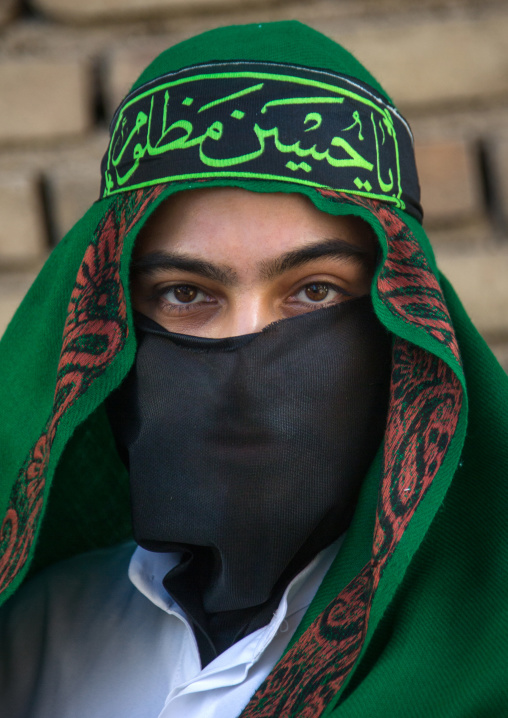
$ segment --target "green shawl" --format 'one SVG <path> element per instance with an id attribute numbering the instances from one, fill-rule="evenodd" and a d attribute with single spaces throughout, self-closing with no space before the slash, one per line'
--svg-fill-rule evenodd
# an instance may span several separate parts
<path id="1" fill-rule="evenodd" d="M 207 184 L 234 185 L 261 192 L 303 192 L 325 213 L 357 215 L 370 223 L 379 240 L 381 257 L 371 289 L 376 316 L 393 335 L 393 363 L 390 406 L 384 443 L 365 480 L 354 519 L 344 544 L 286 652 L 249 703 L 242 716 L 384 716 L 487 717 L 508 715 L 507 635 L 508 481 L 507 377 L 471 323 L 448 281 L 439 273 L 431 247 L 419 221 L 398 196 L 382 196 L 364 182 L 344 189 L 290 178 L 310 173 L 308 162 L 288 162 L 286 175 L 240 172 L 225 158 L 220 173 L 205 155 L 203 140 L 197 142 L 206 171 L 166 177 L 157 182 L 130 182 L 147 147 L 137 144 L 127 171 L 112 179 L 116 144 L 105 158 L 103 195 L 54 250 L 0 342 L 0 470 L 0 589 L 3 600 L 11 595 L 29 574 L 55 561 L 95 547 L 111 545 L 130 536 L 128 480 L 113 443 L 103 406 L 104 398 L 120 383 L 133 363 L 136 349 L 129 293 L 129 259 L 138 230 L 155 207 L 173 192 Z M 343 48 L 309 28 L 294 22 L 217 29 L 169 49 L 151 64 L 133 87 L 135 91 L 158 77 L 190 65 L 232 61 L 279 63 L 283 73 L 295 65 L 338 73 L 360 81 L 391 102 L 374 78 Z M 284 145 L 273 130 L 260 135 L 268 147 L 269 133 L 278 151 L 301 161 L 302 147 Z M 117 114 L 112 129 L 126 146 L 151 118 L 139 111 L 134 132 L 127 139 Z M 180 121 L 184 146 L 191 147 L 189 126 Z M 219 138 L 221 124 L 208 127 L 208 138 Z M 316 127 L 319 112 L 305 118 Z M 231 116 L 239 121 L 244 113 L 237 109 Z M 315 149 L 313 159 L 327 159 Z"/>

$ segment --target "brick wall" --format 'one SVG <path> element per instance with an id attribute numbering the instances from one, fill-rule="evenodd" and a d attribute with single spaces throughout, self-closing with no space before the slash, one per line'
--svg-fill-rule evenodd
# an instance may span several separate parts
<path id="1" fill-rule="evenodd" d="M 415 133 L 426 225 L 445 273 L 451 278 L 473 319 L 504 365 L 508 368 L 508 41 L 508 8 L 502 0 L 210 0 L 0 0 L 0 334 L 48 253 L 98 194 L 100 159 L 107 143 L 107 124 L 112 111 L 142 69 L 162 48 L 217 25 L 298 18 L 346 45 L 373 71 L 409 120 Z"/>

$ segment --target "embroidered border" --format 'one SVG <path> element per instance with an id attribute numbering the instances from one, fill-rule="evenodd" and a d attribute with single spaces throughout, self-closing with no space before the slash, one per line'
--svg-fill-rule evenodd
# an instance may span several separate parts
<path id="1" fill-rule="evenodd" d="M 330 191 L 320 191 L 321 195 L 340 202 L 362 206 L 369 210 L 380 222 L 386 233 L 389 244 L 387 257 L 378 280 L 378 291 L 381 300 L 390 310 L 394 316 L 409 324 L 423 328 L 428 334 L 450 350 L 455 359 L 460 363 L 460 353 L 451 321 L 438 280 L 432 271 L 427 259 L 416 238 L 399 216 L 383 203 L 363 198 Z"/>
<path id="2" fill-rule="evenodd" d="M 0 592 L 4 591 L 25 565 L 43 509 L 45 479 L 51 450 L 58 426 L 64 414 L 105 370 L 124 345 L 128 332 L 124 292 L 120 281 L 119 270 L 124 238 L 151 202 L 159 195 L 163 186 L 118 195 L 98 226 L 84 256 L 71 296 L 64 330 L 52 412 L 44 430 L 27 457 L 12 489 L 8 508 L 0 530 Z"/>

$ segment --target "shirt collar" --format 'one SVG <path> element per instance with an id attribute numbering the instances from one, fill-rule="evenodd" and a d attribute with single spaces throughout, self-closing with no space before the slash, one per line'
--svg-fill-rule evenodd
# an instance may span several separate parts
<path id="1" fill-rule="evenodd" d="M 178 564 L 181 558 L 181 553 L 177 552 L 165 553 L 149 552 L 138 545 L 134 552 L 129 565 L 128 575 L 130 580 L 137 589 L 154 604 L 166 612 L 171 612 L 183 616 L 183 611 L 167 592 L 164 587 L 162 582 L 166 574 Z M 340 548 L 345 537 L 345 533 L 323 550 L 298 574 L 294 577 L 285 590 L 278 607 L 270 624 L 276 630 L 285 618 L 306 607 L 310 604 L 319 586 L 331 565 Z"/>

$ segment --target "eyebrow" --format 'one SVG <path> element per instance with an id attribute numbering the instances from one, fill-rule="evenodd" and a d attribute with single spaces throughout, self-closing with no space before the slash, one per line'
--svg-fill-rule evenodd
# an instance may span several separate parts
<path id="1" fill-rule="evenodd" d="M 324 257 L 335 258 L 348 262 L 356 263 L 366 269 L 371 268 L 373 263 L 372 253 L 367 249 L 338 238 L 334 238 L 321 241 L 312 245 L 294 249 L 276 258 L 262 261 L 260 265 L 260 276 L 265 279 L 272 279 L 288 271 Z M 233 286 L 238 283 L 238 276 L 234 269 L 226 265 L 215 264 L 187 254 L 158 251 L 146 254 L 133 260 L 131 266 L 132 276 L 152 275 L 160 271 L 180 270 L 195 274 L 221 283 L 225 286 Z"/>
<path id="2" fill-rule="evenodd" d="M 372 266 L 373 260 L 372 253 L 367 249 L 338 238 L 332 238 L 288 252 L 275 259 L 263 261 L 261 265 L 261 276 L 266 279 L 271 279 L 289 270 L 322 258 L 334 258 L 360 265 L 367 270 Z"/>
<path id="3" fill-rule="evenodd" d="M 238 280 L 236 272 L 230 267 L 223 265 L 217 265 L 195 257 L 185 254 L 162 251 L 158 251 L 149 253 L 133 260 L 131 264 L 131 270 L 132 276 L 151 275 L 161 271 L 167 271 L 176 269 L 196 274 L 214 281 L 220 282 L 226 286 L 234 285 Z"/>

